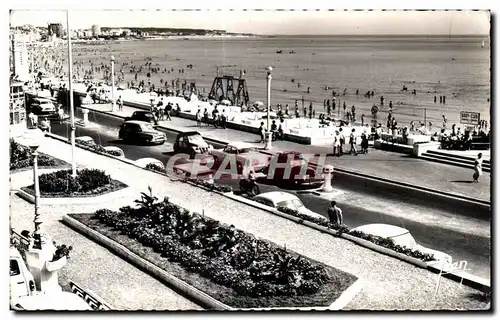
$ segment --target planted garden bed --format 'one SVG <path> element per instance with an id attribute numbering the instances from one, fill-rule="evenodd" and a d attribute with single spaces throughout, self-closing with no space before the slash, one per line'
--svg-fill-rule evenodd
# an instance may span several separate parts
<path id="1" fill-rule="evenodd" d="M 77 177 L 75 178 L 71 177 L 72 170 L 61 170 L 50 173 L 43 174 L 39 176 L 39 184 L 41 197 L 88 197 L 100 195 L 122 189 L 127 187 L 127 185 L 117 180 L 111 179 L 111 177 L 101 170 L 93 169 L 83 169 L 81 170 L 77 170 Z M 34 195 L 34 185 L 20 188 L 29 194 Z"/>
<path id="2" fill-rule="evenodd" d="M 33 157 L 31 149 L 14 141 L 14 139 L 10 139 L 10 171 L 15 172 L 25 170 L 31 168 L 33 165 Z M 70 165 L 64 161 L 42 153 L 39 153 L 37 161 L 39 168 L 50 168 L 64 166 Z"/>
<path id="3" fill-rule="evenodd" d="M 105 153 L 111 155 L 116 156 L 120 156 L 123 154 L 122 153 L 116 150 L 108 150 L 104 148 L 104 146 L 94 143 L 96 142 L 90 141 L 85 141 L 75 140 L 76 144 L 80 146 L 86 147 L 97 152 Z"/>
<path id="4" fill-rule="evenodd" d="M 141 200 L 137 200 L 138 208 L 124 207 L 118 212 L 107 210 L 100 210 L 93 214 L 73 214 L 69 216 L 123 245 L 138 255 L 225 304 L 235 308 L 281 307 L 328 307 L 358 278 L 350 274 L 302 256 L 268 241 L 256 238 L 252 235 L 196 213 L 192 213 L 170 202 L 166 198 L 162 201 L 143 193 Z"/>

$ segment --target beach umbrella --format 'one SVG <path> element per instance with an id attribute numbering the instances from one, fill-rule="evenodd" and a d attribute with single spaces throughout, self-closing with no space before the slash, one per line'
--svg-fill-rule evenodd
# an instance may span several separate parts
<path id="1" fill-rule="evenodd" d="M 253 106 L 256 107 L 260 107 L 264 106 L 264 103 L 260 101 L 257 101 L 253 103 Z"/>
<path id="2" fill-rule="evenodd" d="M 228 106 L 232 104 L 231 103 L 229 100 L 222 100 L 220 104 Z"/>

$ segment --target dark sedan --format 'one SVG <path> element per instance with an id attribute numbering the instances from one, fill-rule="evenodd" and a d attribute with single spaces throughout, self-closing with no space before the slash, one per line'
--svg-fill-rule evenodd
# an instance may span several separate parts
<path id="1" fill-rule="evenodd" d="M 155 130 L 151 124 L 147 122 L 131 120 L 132 121 L 127 121 L 121 125 L 119 132 L 119 138 L 127 142 L 130 141 L 145 143 L 150 144 L 164 144 L 166 140 L 166 136 L 165 133 Z"/>
<path id="2" fill-rule="evenodd" d="M 126 121 L 132 120 L 141 121 L 157 124 L 156 118 L 154 116 L 151 112 L 147 111 L 135 111 L 130 117 L 126 117 L 125 120 Z"/>

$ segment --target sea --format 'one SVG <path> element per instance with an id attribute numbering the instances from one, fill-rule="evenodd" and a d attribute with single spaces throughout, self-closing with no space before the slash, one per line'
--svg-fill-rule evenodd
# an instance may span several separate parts
<path id="1" fill-rule="evenodd" d="M 432 121 L 436 127 L 442 126 L 442 115 L 446 116 L 448 123 L 460 124 L 460 111 L 479 112 L 481 119 L 489 121 L 491 110 L 491 49 L 488 36 L 273 36 L 227 39 L 144 40 L 109 42 L 101 45 L 73 44 L 73 60 L 85 67 L 91 61 L 94 65 L 110 63 L 110 57 L 115 56 L 115 72 L 124 71 L 125 82 L 133 80 L 135 73 L 130 73 L 130 65 L 144 66 L 137 80 L 148 80 L 146 62 L 151 61 L 151 67 L 160 68 L 161 72 L 151 75 L 151 83 L 161 88 L 160 79 L 171 83 L 172 79 L 190 82 L 195 81 L 198 89 L 208 94 L 217 74 L 239 76 L 240 70 L 243 70 L 251 102 L 260 101 L 267 102 L 266 67 L 272 66 L 271 95 L 271 105 L 289 105 L 292 112 L 296 100 L 307 107 L 312 103 L 316 112 L 325 111 L 324 100 L 333 98 L 333 91 L 337 92 L 335 113 L 343 117 L 343 110 L 337 106 L 346 103 L 348 111 L 354 105 L 358 119 L 364 113 L 368 120 L 371 116 L 370 108 L 375 104 L 379 107 L 379 119 L 386 117 L 389 110 L 389 101 L 393 103 L 393 114 L 400 125 L 409 125 L 410 121 Z M 366 91 L 374 91 L 374 97 L 365 98 Z M 439 103 L 439 96 L 446 96 L 446 103 Z M 67 52 L 61 50 L 62 60 Z M 380 100 L 380 96 L 384 96 L 384 106 Z M 184 69 L 184 73 L 179 73 L 179 69 Z M 401 89 L 406 85 L 407 91 Z M 165 68 L 171 72 L 163 72 Z"/>

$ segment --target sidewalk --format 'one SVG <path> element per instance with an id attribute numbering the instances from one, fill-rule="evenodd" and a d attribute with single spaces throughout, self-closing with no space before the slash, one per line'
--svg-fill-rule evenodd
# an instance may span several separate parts
<path id="1" fill-rule="evenodd" d="M 425 309 L 444 308 L 448 309 L 477 307 L 478 303 L 466 298 L 466 294 L 478 292 L 445 278 L 441 279 L 440 294 L 434 298 L 435 276 L 428 271 L 362 247 L 345 240 L 333 237 L 274 215 L 260 209 L 236 202 L 230 199 L 178 181 L 172 181 L 167 177 L 144 170 L 120 161 L 77 148 L 76 153 L 79 167 L 90 167 L 104 170 L 113 177 L 129 185 L 138 194 L 151 186 L 154 194 L 160 198 L 168 196 L 172 202 L 180 205 L 192 211 L 201 212 L 210 217 L 234 225 L 238 228 L 287 247 L 301 254 L 337 268 L 351 273 L 362 279 L 364 286 L 360 293 L 344 309 Z M 114 273 L 133 282 L 135 276 L 118 269 L 103 272 L 91 289 L 102 295 L 106 300 L 113 294 L 112 290 L 120 290 L 121 295 L 128 291 L 131 296 L 144 298 L 143 294 L 137 291 L 148 291 L 147 295 L 161 295 L 156 287 L 140 281 L 135 288 L 127 287 L 122 290 L 114 286 L 110 289 L 107 277 Z M 93 272 L 92 266 L 101 265 L 108 261 L 108 257 L 97 256 L 98 246 L 82 242 L 77 245 L 74 256 L 86 252 L 85 258 L 90 260 L 76 258 L 70 261 L 73 270 L 80 270 L 80 278 L 85 279 L 87 271 Z M 71 145 L 45 137 L 40 144 L 40 151 L 70 162 L 71 158 Z M 60 241 L 70 242 L 71 237 L 81 238 L 59 223 L 57 228 L 49 231 Z M 59 211 L 52 214 L 55 222 L 64 213 Z M 132 206 L 134 197 L 127 199 Z M 25 224 L 31 223 L 27 214 Z M 44 224 L 42 228 L 47 231 L 48 225 Z M 12 213 L 12 220 L 16 219 L 16 215 Z"/>
<path id="2" fill-rule="evenodd" d="M 491 201 L 490 187 L 491 183 L 490 173 L 484 172 L 479 184 L 471 184 L 473 171 L 459 167 L 434 162 L 416 158 L 403 154 L 375 149 L 370 149 L 368 154 L 355 156 L 345 155 L 339 158 L 328 156 L 326 163 L 336 167 L 390 180 L 428 188 L 443 192 L 452 193 L 484 200 Z M 197 127 L 196 121 L 176 117 L 172 117 L 172 121 L 160 121 L 159 126 L 176 131 L 198 131 L 205 137 L 225 143 L 236 141 L 243 141 L 252 144 L 257 147 L 262 148 L 265 144 L 259 143 L 260 135 L 231 129 L 216 129 L 212 126 L 205 126 Z M 332 154 L 332 148 L 328 147 L 304 145 L 288 141 L 276 141 L 272 143 L 274 152 L 289 150 L 293 150 L 311 154 Z M 128 117 L 135 111 L 140 109 L 124 106 L 122 111 L 111 112 L 111 104 L 97 104 L 85 106 L 89 109 L 122 117 Z M 467 152 L 466 156 L 471 156 L 471 152 Z"/>

